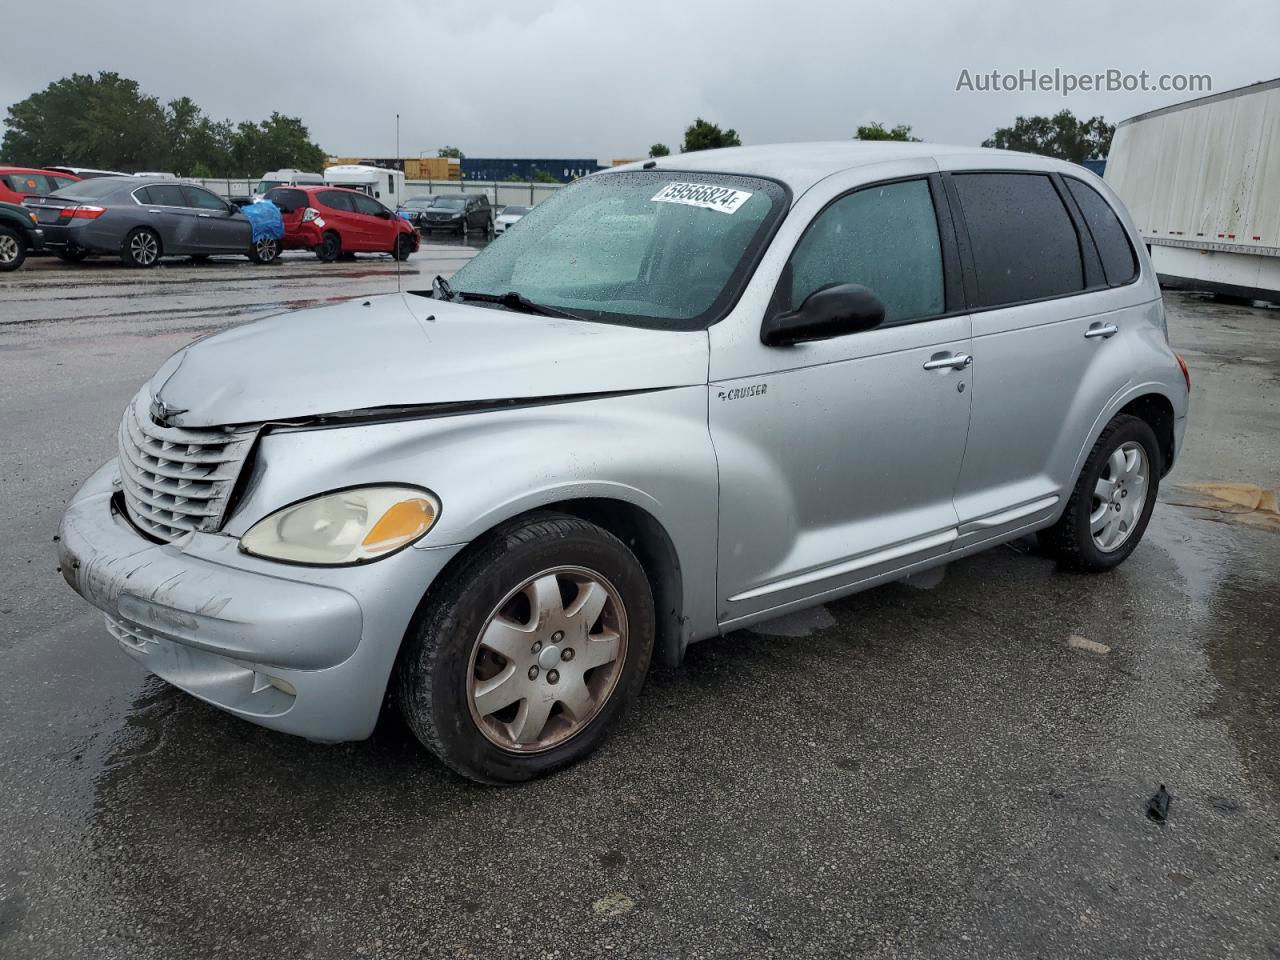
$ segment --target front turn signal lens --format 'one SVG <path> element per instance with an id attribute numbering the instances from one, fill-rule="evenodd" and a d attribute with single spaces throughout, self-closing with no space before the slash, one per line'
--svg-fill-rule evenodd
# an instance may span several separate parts
<path id="1" fill-rule="evenodd" d="M 420 539 L 431 529 L 440 513 L 439 501 L 429 492 L 419 488 L 402 486 L 375 486 L 338 491 L 300 502 L 275 512 L 257 523 L 241 539 L 241 550 L 252 555 L 294 563 L 338 565 L 368 562 L 388 555 Z"/>

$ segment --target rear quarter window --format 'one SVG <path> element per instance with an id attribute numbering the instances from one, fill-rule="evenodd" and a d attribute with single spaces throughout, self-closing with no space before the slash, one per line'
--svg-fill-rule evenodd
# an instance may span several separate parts
<path id="1" fill-rule="evenodd" d="M 1136 277 L 1138 267 L 1136 255 L 1125 230 L 1117 215 L 1108 202 L 1093 188 L 1085 182 L 1072 177 L 1065 177 L 1065 181 L 1072 196 L 1079 206 L 1100 257 L 1108 284 L 1114 286 L 1126 284 Z"/>
<path id="2" fill-rule="evenodd" d="M 1079 240 L 1067 210 L 1048 175 L 1029 173 L 955 173 L 953 179 L 967 229 L 977 281 L 977 307 L 988 308 L 1070 294 L 1084 290 L 1084 275 Z"/>

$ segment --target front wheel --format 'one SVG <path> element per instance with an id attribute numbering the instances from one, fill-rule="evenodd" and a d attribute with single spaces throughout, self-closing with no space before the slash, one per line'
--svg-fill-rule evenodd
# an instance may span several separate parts
<path id="1" fill-rule="evenodd" d="M 147 268 L 155 266 L 161 255 L 160 236 L 148 228 L 138 228 L 129 233 L 122 248 L 121 259 L 128 266 L 138 268 Z"/>
<path id="2" fill-rule="evenodd" d="M 407 260 L 414 251 L 414 243 L 413 238 L 406 234 L 398 234 L 395 245 L 391 252 L 394 259 L 401 261 Z"/>
<path id="3" fill-rule="evenodd" d="M 250 260 L 257 264 L 264 264 L 272 262 L 279 256 L 280 247 L 278 238 L 268 236 L 263 236 L 252 242 L 248 255 Z"/>
<path id="4" fill-rule="evenodd" d="M 625 545 L 602 528 L 572 516 L 547 513 L 517 519 L 478 542 L 447 576 L 432 587 L 407 633 L 394 680 L 397 700 L 409 726 L 424 745 L 459 774 L 487 784 L 519 783 L 551 772 L 590 754 L 603 740 L 613 724 L 640 692 L 652 654 L 655 621 L 652 594 L 642 567 Z"/>
<path id="5" fill-rule="evenodd" d="M 1134 550 L 1143 536 L 1157 498 L 1162 461 L 1159 445 L 1151 426 L 1141 418 L 1121 414 L 1104 429 L 1087 458 L 1060 521 L 1039 534 L 1040 545 L 1065 567 L 1091 573 L 1118 567 Z"/>
<path id="6" fill-rule="evenodd" d="M 0 226 L 0 271 L 10 271 L 18 269 L 26 259 L 27 252 L 25 240 L 14 230 L 7 227 Z"/>

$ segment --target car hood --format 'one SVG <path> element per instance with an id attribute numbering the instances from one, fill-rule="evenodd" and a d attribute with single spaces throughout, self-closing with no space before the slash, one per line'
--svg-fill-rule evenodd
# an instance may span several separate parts
<path id="1" fill-rule="evenodd" d="M 706 384 L 708 369 L 708 339 L 705 331 L 669 332 L 538 316 L 405 294 L 391 294 L 277 315 L 238 326 L 197 341 L 170 357 L 149 383 L 151 395 L 162 400 L 170 425 L 191 427 L 239 424 L 442 404 L 561 398 Z"/>

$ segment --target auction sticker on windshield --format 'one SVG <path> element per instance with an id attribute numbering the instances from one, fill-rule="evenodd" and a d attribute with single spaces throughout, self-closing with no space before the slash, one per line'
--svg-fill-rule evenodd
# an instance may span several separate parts
<path id="1" fill-rule="evenodd" d="M 751 197 L 753 193 L 705 184 L 676 182 L 668 184 L 651 199 L 655 202 L 675 203 L 711 209 L 728 214 L 734 214 L 744 202 Z"/>

